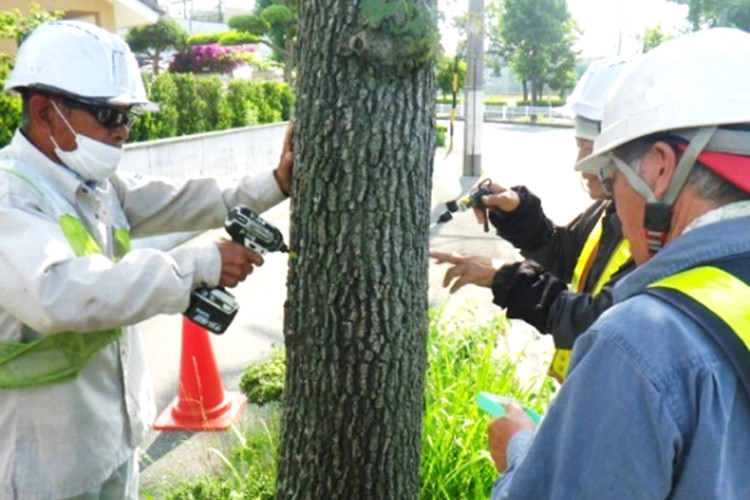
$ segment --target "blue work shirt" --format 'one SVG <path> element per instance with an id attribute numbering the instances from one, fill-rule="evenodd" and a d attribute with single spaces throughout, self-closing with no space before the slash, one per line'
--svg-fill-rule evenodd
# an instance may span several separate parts
<path id="1" fill-rule="evenodd" d="M 511 499 L 536 500 L 548 499 L 575 500 L 679 499 L 722 500 L 750 499 L 750 399 L 739 383 L 735 371 L 707 334 L 679 311 L 656 298 L 638 293 L 651 282 L 701 264 L 732 256 L 742 256 L 750 268 L 750 216 L 713 222 L 684 233 L 615 287 L 615 306 L 603 314 L 575 344 L 569 374 L 532 440 L 529 431 L 520 432 L 511 439 L 508 451 L 509 468 L 493 486 L 492 500 Z"/>

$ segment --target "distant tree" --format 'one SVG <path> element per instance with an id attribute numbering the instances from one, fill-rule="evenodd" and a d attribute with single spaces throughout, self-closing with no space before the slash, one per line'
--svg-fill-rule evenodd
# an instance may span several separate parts
<path id="1" fill-rule="evenodd" d="M 688 6 L 688 14 L 687 18 L 693 31 L 709 27 L 725 26 L 738 28 L 746 31 L 750 31 L 750 0 L 668 0 L 674 3 Z"/>
<path id="2" fill-rule="evenodd" d="M 577 82 L 578 76 L 575 69 L 577 53 L 571 49 L 577 38 L 577 33 L 572 30 L 564 34 L 564 43 L 550 47 L 550 65 L 547 72 L 546 82 L 550 89 L 557 90 L 559 94 L 560 100 L 564 98 L 567 91 L 573 88 Z"/>
<path id="3" fill-rule="evenodd" d="M 541 98 L 545 85 L 562 93 L 575 84 L 574 66 L 577 53 L 572 49 L 579 36 L 579 29 L 576 22 L 572 19 L 565 0 L 493 0 L 487 10 L 488 16 L 494 16 L 488 24 L 488 31 L 492 49 L 508 61 L 511 69 L 522 83 L 524 90 L 524 100 L 528 100 L 530 90 L 532 104 L 537 105 Z"/>
<path id="4" fill-rule="evenodd" d="M 48 12 L 43 10 L 38 3 L 30 3 L 28 8 L 29 12 L 29 16 L 24 16 L 18 8 L 0 10 L 0 38 L 14 39 L 19 44 L 28 33 L 40 24 L 48 21 L 62 18 L 63 12 L 59 10 Z"/>
<path id="5" fill-rule="evenodd" d="M 464 88 L 467 65 L 465 60 L 463 60 L 458 56 L 452 56 L 442 55 L 438 61 L 437 66 L 436 80 L 437 86 L 441 93 L 445 96 L 452 94 L 454 90 L 458 92 Z M 457 89 L 453 88 L 454 82 L 454 78 L 457 78 Z"/>
<path id="6" fill-rule="evenodd" d="M 660 23 L 653 26 L 645 28 L 643 34 L 636 37 L 642 46 L 642 53 L 645 53 L 673 37 L 671 33 L 664 32 Z"/>
<path id="7" fill-rule="evenodd" d="M 228 23 L 231 28 L 243 32 L 247 32 L 258 37 L 260 42 L 271 48 L 284 66 L 284 81 L 290 83 L 292 79 L 292 73 L 294 66 L 298 31 L 299 13 L 299 0 L 258 0 L 253 15 L 233 16 Z"/>
<path id="8" fill-rule="evenodd" d="M 183 48 L 186 44 L 188 34 L 175 20 L 165 17 L 160 17 L 156 23 L 143 27 L 131 29 L 126 36 L 126 40 L 133 52 L 147 55 L 151 60 L 153 75 L 159 74 L 159 64 L 163 52 L 170 49 L 179 50 Z"/>

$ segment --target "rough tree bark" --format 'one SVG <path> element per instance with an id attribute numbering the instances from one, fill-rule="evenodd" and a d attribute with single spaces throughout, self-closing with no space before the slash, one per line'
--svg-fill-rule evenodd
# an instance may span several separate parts
<path id="1" fill-rule="evenodd" d="M 413 499 L 418 497 L 427 320 L 427 261 L 430 190 L 434 149 L 434 59 L 437 43 L 436 0 L 306 0 L 301 2 L 296 114 L 294 186 L 290 242 L 299 257 L 290 264 L 284 329 L 287 355 L 287 373 L 279 457 L 277 499 L 324 500 Z"/>

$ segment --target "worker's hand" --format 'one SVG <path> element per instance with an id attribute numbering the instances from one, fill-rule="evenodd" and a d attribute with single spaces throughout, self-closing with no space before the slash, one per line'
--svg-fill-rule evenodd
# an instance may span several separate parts
<path id="1" fill-rule="evenodd" d="M 262 256 L 240 244 L 229 240 L 223 239 L 216 243 L 221 256 L 221 275 L 219 285 L 226 287 L 234 287 L 252 273 L 255 266 L 259 266 L 263 265 L 264 260 Z"/>
<path id="2" fill-rule="evenodd" d="M 293 166 L 294 161 L 293 156 L 293 146 L 294 122 L 290 121 L 286 131 L 283 147 L 278 166 L 274 171 L 275 178 L 282 192 L 287 196 L 291 193 Z"/>
<path id="3" fill-rule="evenodd" d="M 507 469 L 507 451 L 508 445 L 511 439 L 517 432 L 528 429 L 533 430 L 537 426 L 534 422 L 526 413 L 519 404 L 512 402 L 505 405 L 506 411 L 505 415 L 491 421 L 488 426 L 488 441 L 490 453 L 498 471 L 501 473 Z"/>
<path id="4" fill-rule="evenodd" d="M 469 255 L 467 256 L 456 253 L 447 253 L 432 251 L 428 254 L 439 264 L 447 263 L 452 265 L 446 272 L 444 277 L 442 286 L 446 288 L 450 286 L 450 294 L 454 293 L 467 284 L 472 284 L 484 287 L 491 287 L 494 276 L 501 266 L 501 263 L 488 257 L 477 255 Z"/>
<path id="5" fill-rule="evenodd" d="M 489 210 L 498 209 L 504 212 L 512 212 L 516 210 L 520 204 L 520 198 L 516 191 L 504 187 L 494 182 L 484 186 L 492 193 L 482 197 L 482 202 Z M 480 225 L 485 223 L 485 212 L 475 207 L 474 212 Z"/>

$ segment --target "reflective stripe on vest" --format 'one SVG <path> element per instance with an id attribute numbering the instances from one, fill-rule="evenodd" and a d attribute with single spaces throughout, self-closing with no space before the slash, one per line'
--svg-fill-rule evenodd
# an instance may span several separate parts
<path id="1" fill-rule="evenodd" d="M 0 342 L 0 389 L 13 389 L 65 382 L 75 378 L 89 361 L 105 347 L 123 335 L 120 328 L 91 332 L 64 332 L 45 336 L 29 342 Z M 76 256 L 80 257 L 102 253 L 100 246 L 78 218 L 73 215 L 74 211 L 70 206 L 62 206 L 60 195 L 49 190 L 43 183 L 17 170 L 0 167 L 0 171 L 16 176 L 27 183 L 47 201 L 56 214 L 61 228 Z M 118 228 L 113 231 L 114 251 L 115 258 L 119 260 L 130 248 L 130 240 L 128 230 Z"/>
<path id="2" fill-rule="evenodd" d="M 745 281 L 718 267 L 710 266 L 701 266 L 667 277 L 652 284 L 643 293 L 658 297 L 677 308 L 702 327 L 705 332 L 716 342 L 737 372 L 739 379 L 750 397 L 750 307 L 750 287 Z"/>
<path id="3" fill-rule="evenodd" d="M 570 289 L 577 293 L 584 293 L 587 270 L 592 265 L 599 247 L 603 229 L 603 220 L 605 216 L 604 211 L 589 234 L 580 254 L 575 267 L 570 285 Z M 629 242 L 623 238 L 617 245 L 615 250 L 609 258 L 591 293 L 595 295 L 599 294 L 605 285 L 612 277 L 631 257 Z M 548 374 L 560 382 L 564 380 L 569 365 L 571 352 L 567 349 L 556 349 L 552 361 L 548 370 Z"/>

